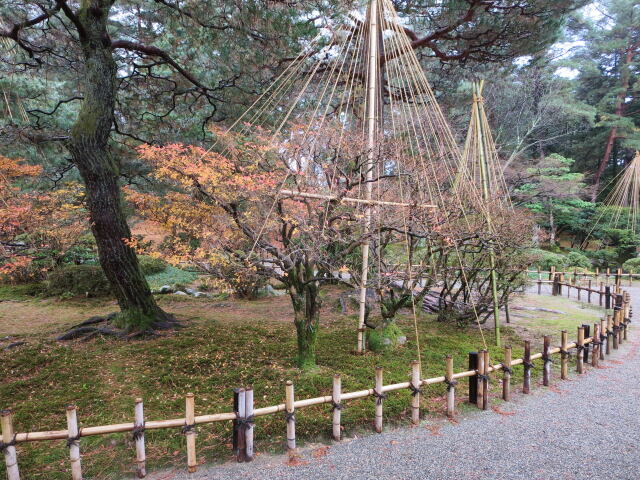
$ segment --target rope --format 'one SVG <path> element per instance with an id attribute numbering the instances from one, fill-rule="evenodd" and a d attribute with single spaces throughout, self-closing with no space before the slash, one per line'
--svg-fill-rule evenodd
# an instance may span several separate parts
<path id="1" fill-rule="evenodd" d="M 295 412 L 293 411 L 291 412 L 285 412 L 285 418 L 286 422 L 291 422 L 291 421 L 295 422 Z"/>
<path id="2" fill-rule="evenodd" d="M 376 399 L 376 403 L 377 405 L 381 405 L 383 400 L 387 398 L 387 394 L 379 392 L 378 391 L 374 389 L 373 394 Z"/>
<path id="3" fill-rule="evenodd" d="M 80 428 L 77 433 L 74 437 L 70 437 L 66 440 L 66 444 L 68 448 L 69 448 L 75 445 L 76 446 L 78 445 L 81 437 L 82 428 Z"/>
<path id="4" fill-rule="evenodd" d="M 196 425 L 195 423 L 190 425 L 185 424 L 182 428 L 181 432 L 185 435 L 191 433 L 191 432 L 196 433 L 197 433 Z M 240 422 L 240 420 L 237 421 Z"/>
<path id="5" fill-rule="evenodd" d="M 453 380 L 445 379 L 444 383 L 447 385 L 447 391 L 450 391 L 455 388 L 458 383 L 458 381 L 457 380 Z M 488 376 L 487 379 L 488 381 Z"/>
<path id="6" fill-rule="evenodd" d="M 410 383 L 408 388 L 412 391 L 411 395 L 415 397 L 416 396 L 422 393 L 422 389 L 420 387 L 416 387 L 413 383 Z"/>
<path id="7" fill-rule="evenodd" d="M 501 364 L 502 369 L 504 373 L 513 374 L 513 371 L 511 367 L 504 364 Z"/>
<path id="8" fill-rule="evenodd" d="M 331 402 L 332 408 L 332 410 L 338 410 L 340 411 L 344 409 L 345 407 L 345 405 L 344 404 L 333 401 Z"/>
<path id="9" fill-rule="evenodd" d="M 143 425 L 135 426 L 132 432 L 133 440 L 136 441 L 142 438 L 143 438 L 145 431 L 145 423 L 141 424 Z"/>
<path id="10" fill-rule="evenodd" d="M 254 424 L 254 415 L 252 415 L 245 417 L 236 419 L 236 424 L 238 428 L 248 429 L 252 427 Z"/>
<path id="11" fill-rule="evenodd" d="M 0 452 L 5 452 L 9 447 L 13 447 L 17 444 L 16 437 L 17 439 L 17 435 L 14 434 L 13 439 L 7 443 L 0 441 Z"/>

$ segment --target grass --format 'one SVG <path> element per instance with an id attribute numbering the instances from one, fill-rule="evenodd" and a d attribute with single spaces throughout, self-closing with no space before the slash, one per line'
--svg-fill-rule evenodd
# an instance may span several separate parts
<path id="1" fill-rule="evenodd" d="M 150 287 L 152 290 L 156 290 L 165 285 L 184 284 L 188 284 L 194 281 L 198 278 L 198 274 L 194 272 L 186 271 L 169 265 L 166 269 L 160 272 L 146 277 Z"/>
<path id="2" fill-rule="evenodd" d="M 184 396 L 188 391 L 196 394 L 196 414 L 231 411 L 234 387 L 253 385 L 257 408 L 284 402 L 284 381 L 293 379 L 297 399 L 330 394 L 333 373 L 342 373 L 343 392 L 373 387 L 375 366 L 384 366 L 384 384 L 406 381 L 410 374 L 410 362 L 416 358 L 416 341 L 412 318 L 402 315 L 397 322 L 409 339 L 405 346 L 378 354 L 354 355 L 356 321 L 352 315 L 335 314 L 334 297 L 326 298 L 318 349 L 318 369 L 306 373 L 293 367 L 296 344 L 290 307 L 286 296 L 249 302 L 232 300 L 219 303 L 212 300 L 161 296 L 162 307 L 177 314 L 186 327 L 166 337 L 145 341 L 126 342 L 104 339 L 83 343 L 57 343 L 51 339 L 52 332 L 69 324 L 67 318 L 56 318 L 46 309 L 53 326 L 34 329 L 27 345 L 0 354 L 0 407 L 13 407 L 17 432 L 65 428 L 64 411 L 67 404 L 76 403 L 81 424 L 87 426 L 132 421 L 135 396 L 144 397 L 146 419 L 183 418 Z M 466 370 L 467 352 L 483 347 L 476 328 L 462 328 L 435 321 L 432 316 L 420 315 L 418 326 L 424 378 L 444 374 L 444 355 L 454 354 L 455 371 Z M 111 479 L 133 474 L 135 452 L 130 433 L 81 439 L 83 470 L 86 479 Z M 69 477 L 68 453 L 64 441 L 20 444 L 18 452 L 23 478 L 55 480 Z M 184 436 L 176 429 L 146 432 L 149 469 L 186 465 Z M 197 440 L 199 461 L 222 462 L 230 457 L 231 428 L 229 422 L 200 426 Z M 543 333 L 556 333 L 564 321 L 551 316 L 540 319 L 526 319 L 515 328 L 503 328 L 504 344 L 511 343 L 515 359 L 521 355 L 522 336 L 532 336 L 539 345 Z M 302 440 L 326 440 L 331 432 L 330 409 L 327 405 L 306 408 L 297 414 L 297 436 Z M 258 452 L 282 450 L 286 423 L 281 415 L 270 415 L 256 420 L 256 444 Z M 369 427 L 373 418 L 373 400 L 369 398 L 349 402 L 342 415 L 347 435 Z M 410 391 L 391 392 L 384 406 L 386 424 L 409 422 Z M 444 407 L 445 385 L 428 386 L 423 401 L 423 415 L 442 413 Z M 75 308 L 86 316 L 107 307 L 104 303 L 58 302 L 67 308 L 66 315 Z M 10 308 L 39 308 L 44 300 L 26 300 Z M 501 350 L 490 346 L 493 361 L 501 361 Z M 467 382 L 459 383 L 458 396 L 466 396 Z M 565 299 L 553 299 L 562 302 L 562 310 L 573 304 Z M 533 297 L 526 302 L 546 301 L 547 297 Z M 491 332 L 485 331 L 488 344 L 494 340 Z M 522 369 L 516 369 L 513 382 L 517 382 Z M 565 319 L 575 327 L 577 319 Z"/>

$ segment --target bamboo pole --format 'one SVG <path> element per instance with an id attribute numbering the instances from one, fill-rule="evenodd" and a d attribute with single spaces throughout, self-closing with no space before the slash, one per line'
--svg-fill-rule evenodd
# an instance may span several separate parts
<path id="1" fill-rule="evenodd" d="M 584 373 L 584 369 L 583 365 L 584 359 L 583 353 L 584 345 L 584 326 L 578 327 L 577 340 L 576 366 L 576 370 L 578 374 Z"/>
<path id="2" fill-rule="evenodd" d="M 246 458 L 246 430 L 244 427 L 244 423 L 246 420 L 246 392 L 245 388 L 240 388 L 238 391 L 237 420 L 238 418 L 237 429 L 236 462 L 244 462 Z"/>
<path id="3" fill-rule="evenodd" d="M 504 350 L 503 377 L 503 394 L 502 396 L 504 401 L 509 401 L 511 394 L 511 376 L 512 350 L 511 346 L 505 346 Z"/>
<path id="4" fill-rule="evenodd" d="M 489 374 L 490 362 L 488 349 L 483 351 L 484 363 L 484 373 L 482 395 L 483 393 L 483 409 L 487 411 L 489 404 Z"/>
<path id="5" fill-rule="evenodd" d="M 605 357 L 605 345 L 607 341 L 607 327 L 606 320 L 601 318 L 600 323 L 600 338 L 599 359 L 604 361 Z"/>
<path id="6" fill-rule="evenodd" d="M 143 398 L 135 398 L 135 411 L 134 432 L 133 437 L 135 442 L 136 452 L 136 473 L 138 478 L 144 478 L 146 475 L 146 461 L 145 442 L 144 431 L 145 425 L 143 401 Z"/>
<path id="7" fill-rule="evenodd" d="M 335 195 L 330 195 L 296 191 L 283 189 L 279 191 L 279 195 L 286 196 L 324 200 L 326 200 L 353 203 L 360 204 L 382 206 L 412 207 L 417 208 L 437 208 L 437 206 L 433 204 L 421 204 L 390 201 L 384 201 L 369 199 L 365 199 L 350 197 L 342 197 Z"/>
<path id="8" fill-rule="evenodd" d="M 80 439 L 77 417 L 77 409 L 75 405 L 68 405 L 66 411 L 68 437 L 67 444 L 69 448 L 69 453 L 71 464 L 72 480 L 82 480 L 81 461 L 80 456 L 79 437 Z"/>
<path id="9" fill-rule="evenodd" d="M 254 426 L 253 422 L 254 410 L 254 393 L 251 386 L 245 389 L 245 413 L 246 417 L 245 422 L 245 442 L 246 450 L 245 461 L 252 461 L 254 456 Z"/>
<path id="10" fill-rule="evenodd" d="M 478 351 L 477 366 L 477 397 L 476 404 L 479 409 L 484 409 L 484 382 L 483 378 L 485 374 L 484 355 L 484 350 Z"/>
<path id="11" fill-rule="evenodd" d="M 332 431 L 334 440 L 339 441 L 341 440 L 341 412 L 342 408 L 341 399 L 341 377 L 339 374 L 335 374 L 333 378 L 332 401 L 333 409 L 332 407 L 333 414 Z"/>
<path id="12" fill-rule="evenodd" d="M 381 433 L 383 428 L 383 402 L 384 398 L 383 387 L 383 367 L 379 366 L 375 370 L 375 385 L 374 394 L 376 398 L 375 413 L 375 429 L 377 433 Z"/>
<path id="13" fill-rule="evenodd" d="M 13 418 L 12 411 L 8 409 L 0 411 L 0 422 L 2 434 L 2 442 L 4 446 L 4 453 L 7 476 L 7 480 L 20 480 L 19 470 L 15 445 L 15 435 L 13 425 Z"/>
<path id="14" fill-rule="evenodd" d="M 287 450 L 296 450 L 296 438 L 295 417 L 294 394 L 294 386 L 292 381 L 288 380 L 285 385 L 285 404 L 286 406 L 285 415 L 287 427 Z"/>
<path id="15" fill-rule="evenodd" d="M 380 119 L 377 113 L 377 104 L 379 92 L 378 85 L 380 66 L 378 49 L 379 45 L 378 30 L 378 0 L 371 0 L 368 19 L 369 33 L 369 48 L 368 52 L 369 60 L 368 65 L 369 69 L 367 85 L 367 157 L 364 173 L 366 177 L 365 192 L 365 198 L 368 202 L 372 200 L 374 165 L 376 160 L 375 150 Z M 368 279 L 370 242 L 367 240 L 362 243 L 362 263 L 360 293 L 357 353 L 365 352 L 364 335 L 366 308 L 367 281 Z M 364 214 L 364 238 L 370 233 L 372 220 L 372 208 L 370 203 L 366 203 Z"/>
<path id="16" fill-rule="evenodd" d="M 550 382 L 551 374 L 551 367 L 552 361 L 550 351 L 551 338 L 548 334 L 543 337 L 543 358 L 544 362 L 543 373 L 543 386 L 549 386 Z"/>
<path id="17" fill-rule="evenodd" d="M 612 326 L 613 337 L 612 348 L 616 351 L 619 347 L 619 312 L 618 310 L 614 310 L 613 315 L 613 328 Z"/>
<path id="18" fill-rule="evenodd" d="M 590 303 L 591 303 L 592 287 L 592 281 L 590 278 L 588 281 L 588 285 L 587 302 Z"/>
<path id="19" fill-rule="evenodd" d="M 195 401 L 193 393 L 188 393 L 185 398 L 185 431 L 187 450 L 187 461 L 189 474 L 197 471 L 196 447 L 195 442 L 196 438 L 195 423 Z"/>
<path id="20" fill-rule="evenodd" d="M 591 361 L 592 367 L 597 368 L 598 364 L 601 347 L 600 330 L 600 323 L 594 323 L 593 332 L 592 350 L 592 354 Z"/>
<path id="21" fill-rule="evenodd" d="M 453 378 L 453 357 L 450 355 L 446 355 L 446 370 L 447 396 L 447 416 L 451 418 L 455 417 L 455 386 L 457 382 Z"/>
<path id="22" fill-rule="evenodd" d="M 469 403 L 473 404 L 477 404 L 477 386 L 478 384 L 477 379 L 478 357 L 479 357 L 478 352 L 468 352 L 468 363 L 469 371 L 473 371 L 476 372 L 473 377 L 469 377 L 468 393 L 469 391 Z"/>
<path id="23" fill-rule="evenodd" d="M 599 293 L 599 306 L 603 306 L 604 285 L 604 283 L 602 282 L 600 282 Z"/>
<path id="24" fill-rule="evenodd" d="M 523 394 L 530 394 L 531 374 L 531 370 L 532 366 L 531 359 L 531 354 L 530 341 L 525 339 L 524 346 L 524 354 L 523 363 L 524 367 L 523 386 Z"/>
<path id="25" fill-rule="evenodd" d="M 613 338 L 613 319 L 612 315 L 607 315 L 607 337 L 606 354 L 608 355 L 612 354 L 611 353 Z"/>
<path id="26" fill-rule="evenodd" d="M 421 371 L 420 364 L 418 360 L 414 360 L 412 363 L 411 380 L 412 397 L 411 404 L 411 416 L 412 424 L 418 425 L 420 421 L 420 411 L 421 393 L 420 389 L 421 383 Z"/>

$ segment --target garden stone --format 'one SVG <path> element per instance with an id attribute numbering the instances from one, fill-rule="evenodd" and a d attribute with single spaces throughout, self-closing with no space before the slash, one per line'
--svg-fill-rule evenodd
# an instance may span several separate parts
<path id="1" fill-rule="evenodd" d="M 186 288 L 185 291 L 188 295 L 192 295 L 192 296 L 196 294 L 198 292 L 195 290 L 190 288 Z"/>
<path id="2" fill-rule="evenodd" d="M 188 296 L 188 294 L 186 292 L 182 291 L 177 291 L 173 293 L 175 294 L 174 295 Z"/>
<path id="3" fill-rule="evenodd" d="M 205 292 L 196 291 L 193 295 L 195 298 L 208 297 L 209 297 L 209 294 Z"/>
<path id="4" fill-rule="evenodd" d="M 172 293 L 173 290 L 171 286 L 169 285 L 164 285 L 160 287 L 159 292 L 159 293 L 164 294 Z"/>

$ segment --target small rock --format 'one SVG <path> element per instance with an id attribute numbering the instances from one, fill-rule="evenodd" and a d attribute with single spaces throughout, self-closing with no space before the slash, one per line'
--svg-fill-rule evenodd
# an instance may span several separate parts
<path id="1" fill-rule="evenodd" d="M 173 293 L 176 295 L 187 296 L 189 295 L 186 292 L 182 291 L 177 291 Z"/>
<path id="2" fill-rule="evenodd" d="M 196 290 L 189 288 L 185 288 L 185 292 L 189 295 L 194 295 L 198 292 Z"/>
<path id="3" fill-rule="evenodd" d="M 383 344 L 386 345 L 390 345 L 392 344 L 392 340 L 389 338 L 383 338 L 382 341 Z"/>
<path id="4" fill-rule="evenodd" d="M 405 336 L 398 336 L 397 341 L 398 344 L 400 345 L 404 345 L 407 341 L 407 337 Z"/>
<path id="5" fill-rule="evenodd" d="M 204 292 L 197 291 L 192 295 L 196 298 L 206 297 L 204 298 L 206 298 L 210 296 L 208 293 Z"/>
<path id="6" fill-rule="evenodd" d="M 173 290 L 171 286 L 169 285 L 164 285 L 160 287 L 159 292 L 159 293 L 164 294 L 172 293 Z"/>

